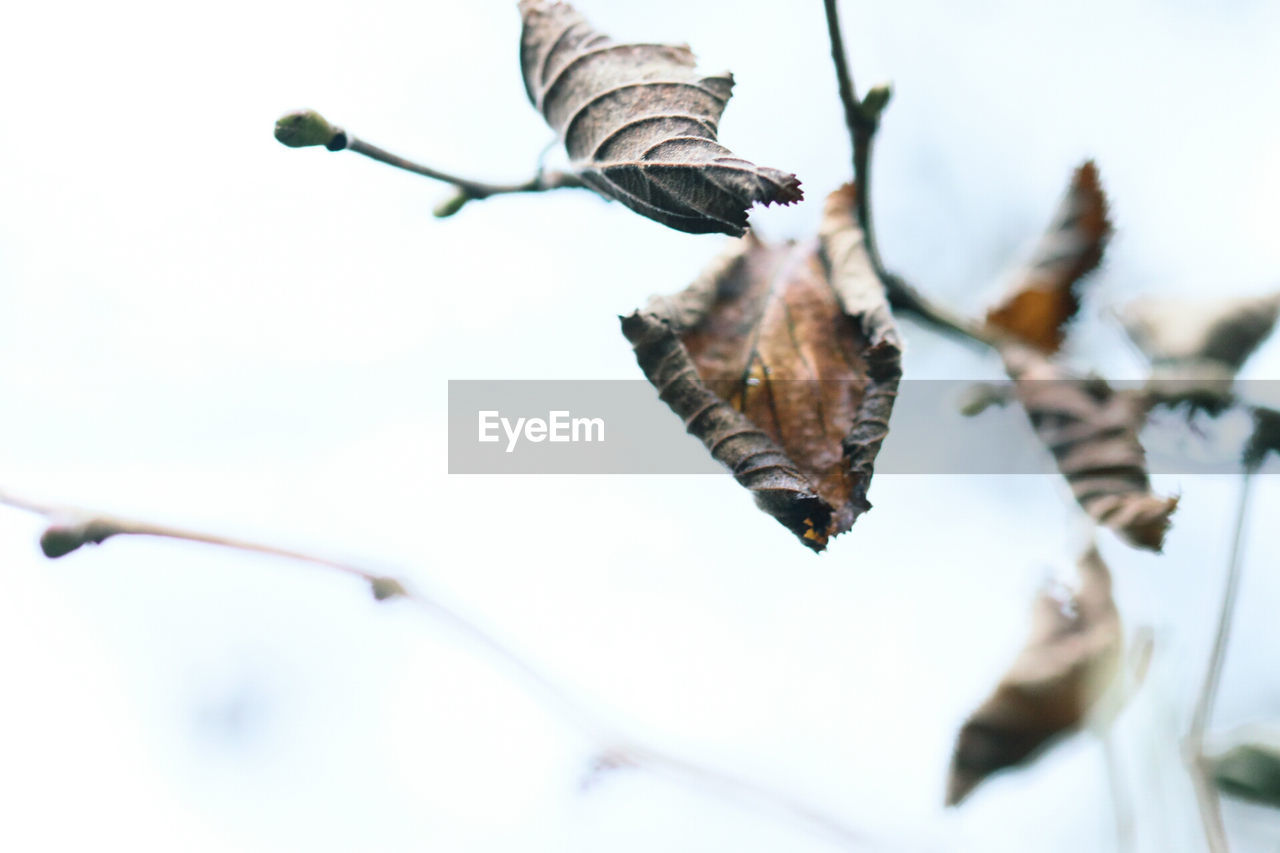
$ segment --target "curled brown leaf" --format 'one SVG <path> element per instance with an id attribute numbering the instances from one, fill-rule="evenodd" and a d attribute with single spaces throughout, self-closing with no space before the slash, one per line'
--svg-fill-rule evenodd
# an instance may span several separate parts
<path id="1" fill-rule="evenodd" d="M 1079 560 L 1079 589 L 1068 597 L 1048 591 L 1040 593 L 1033 607 L 1031 636 L 990 697 L 966 720 L 959 733 L 952 760 L 946 794 L 946 805 L 959 805 L 987 776 L 1030 760 L 1053 739 L 1079 727 L 1102 698 L 1119 672 L 1123 645 L 1120 618 L 1112 598 L 1110 572 L 1093 547 Z"/>
<path id="2" fill-rule="evenodd" d="M 754 204 L 791 203 L 804 197 L 794 174 L 759 166 L 738 157 L 717 142 L 718 122 L 732 92 L 731 74 L 704 76 L 696 72 L 694 56 L 687 46 L 620 43 L 597 31 L 569 4 L 547 0 L 522 0 L 520 7 L 524 20 L 521 50 L 522 69 L 529 99 L 563 140 L 576 172 L 593 190 L 669 227 L 692 233 L 724 233 L 741 237 L 747 225 L 747 210 Z"/>
<path id="3" fill-rule="evenodd" d="M 1051 451 L 1077 502 L 1097 522 L 1112 529 L 1131 545 L 1159 552 L 1179 499 L 1158 497 L 1151 492 L 1144 451 L 1137 437 L 1147 414 L 1142 398 L 1117 392 L 1101 379 L 1077 379 L 1027 346 L 1007 345 L 1000 349 L 1007 371 L 1014 380 L 1015 392 L 1041 441 Z"/>
<path id="4" fill-rule="evenodd" d="M 1065 326 L 1080 308 L 1079 283 L 1084 276 L 1098 266 L 1112 230 L 1108 217 L 1107 199 L 1101 187 L 1097 169 L 1093 161 L 1085 161 L 1074 173 L 1066 195 L 1061 202 L 1050 225 L 1035 247 L 1031 260 L 1014 278 L 1012 289 L 1001 304 L 987 312 L 987 323 L 1046 353 L 1056 352 L 1063 342 Z"/>
<path id="5" fill-rule="evenodd" d="M 876 455 L 886 434 L 900 374 L 901 345 L 881 285 L 866 255 L 863 234 L 853 218 L 855 188 L 846 185 L 828 198 L 818 240 L 769 246 L 750 235 L 705 271 L 688 289 L 668 298 L 656 298 L 644 309 L 622 319 L 622 327 L 645 374 L 667 404 L 753 495 L 758 505 L 816 551 L 824 550 L 830 537 L 849 530 L 857 516 L 870 507 L 866 497 Z"/>

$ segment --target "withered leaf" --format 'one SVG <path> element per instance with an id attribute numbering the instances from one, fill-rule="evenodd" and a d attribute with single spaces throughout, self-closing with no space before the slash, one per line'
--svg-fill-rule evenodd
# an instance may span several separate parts
<path id="1" fill-rule="evenodd" d="M 1119 313 L 1125 330 L 1143 353 L 1155 364 L 1183 364 L 1207 361 L 1221 365 L 1234 374 L 1272 331 L 1280 314 L 1280 292 L 1258 296 L 1220 300 L 1140 299 L 1126 305 Z"/>
<path id="2" fill-rule="evenodd" d="M 524 24 L 520 58 L 529 99 L 563 140 L 576 173 L 595 191 L 672 228 L 693 233 L 722 233 L 741 237 L 747 224 L 747 211 L 754 203 L 791 203 L 804 197 L 794 174 L 755 165 L 736 156 L 717 142 L 718 121 L 731 95 L 733 80 L 729 73 L 704 77 L 696 72 L 694 56 L 687 46 L 620 43 L 597 31 L 569 4 L 544 0 L 520 0 Z"/>
<path id="3" fill-rule="evenodd" d="M 1271 333 L 1280 315 L 1280 293 L 1259 296 L 1219 300 L 1152 298 L 1138 299 L 1117 312 L 1126 332 L 1153 365 L 1149 391 L 1156 402 L 1171 405 L 1186 402 L 1214 413 L 1230 404 L 1234 377 L 1246 361 Z"/>
<path id="4" fill-rule="evenodd" d="M 1119 616 L 1112 598 L 1110 572 L 1093 547 L 1079 560 L 1079 589 L 1068 597 L 1045 590 L 1035 600 L 1030 638 L 991 695 L 965 722 L 959 733 L 950 768 L 946 797 L 946 805 L 957 805 L 985 779 L 1000 770 L 1025 763 L 1054 738 L 1079 727 L 1102 698 L 1120 670 L 1123 642 Z"/>
<path id="5" fill-rule="evenodd" d="M 668 298 L 654 298 L 646 308 L 622 319 L 622 327 L 648 380 L 659 390 L 659 396 L 754 497 L 758 505 L 816 551 L 824 550 L 829 538 L 849 529 L 858 515 L 870 508 L 866 495 L 876 455 L 886 434 L 900 374 L 901 344 L 881 285 L 867 257 L 863 234 L 853 215 L 856 190 L 849 184 L 828 197 L 818 240 L 769 246 L 750 235 L 714 263 L 686 290 Z"/>
<path id="6" fill-rule="evenodd" d="M 1137 437 L 1147 415 L 1143 401 L 1134 395 L 1118 393 L 1101 379 L 1081 379 L 1073 377 L 1034 350 L 1018 345 L 1006 345 L 1000 350 L 1017 395 L 1038 437 L 1054 456 L 1058 468 L 1068 482 L 1078 503 L 1096 522 L 1110 528 L 1131 545 L 1160 552 L 1178 498 L 1159 498 L 1151 492 L 1144 451 Z"/>
<path id="7" fill-rule="evenodd" d="M 1225 793 L 1261 804 L 1280 807 L 1280 725 L 1271 723 L 1246 726 L 1229 734 L 1225 740 L 1232 745 L 1207 758 L 1215 783 Z"/>
<path id="8" fill-rule="evenodd" d="M 1065 325 L 1080 309 L 1078 284 L 1083 277 L 1098 266 L 1112 230 L 1108 217 L 1107 201 L 1094 162 L 1087 161 L 1074 172 L 1069 188 L 1045 234 L 1041 237 L 1028 264 L 1014 276 L 1012 290 L 1000 305 L 987 312 L 987 322 L 1045 353 L 1057 352 L 1063 342 Z"/>

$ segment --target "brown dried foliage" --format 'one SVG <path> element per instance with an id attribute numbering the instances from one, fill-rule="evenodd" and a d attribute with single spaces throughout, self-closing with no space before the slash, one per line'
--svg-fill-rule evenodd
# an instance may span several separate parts
<path id="1" fill-rule="evenodd" d="M 1077 502 L 1095 521 L 1116 531 L 1128 544 L 1160 552 L 1178 498 L 1160 498 L 1151 492 L 1144 451 L 1137 437 L 1148 411 L 1139 396 L 1118 393 L 1100 379 L 1077 379 L 1026 346 L 1006 345 L 1000 351 L 1019 398 L 1039 438 L 1052 453 Z"/>
<path id="2" fill-rule="evenodd" d="M 520 8 L 525 20 L 520 53 L 528 98 L 563 140 L 576 172 L 593 190 L 669 227 L 692 233 L 723 233 L 741 237 L 747 225 L 747 211 L 754 203 L 791 203 L 804 197 L 794 174 L 758 166 L 738 157 L 717 142 L 718 121 L 731 95 L 733 80 L 729 73 L 704 77 L 696 72 L 694 56 L 687 46 L 620 43 L 595 30 L 571 5 L 543 0 L 522 0 Z"/>
<path id="3" fill-rule="evenodd" d="M 1016 275 L 1012 290 L 1002 303 L 988 312 L 987 323 L 1046 353 L 1057 352 L 1065 338 L 1064 327 L 1080 308 L 1078 285 L 1081 278 L 1098 266 L 1111 231 L 1106 198 L 1094 162 L 1087 161 L 1074 172 L 1069 188 L 1045 234 L 1041 237 L 1027 266 Z"/>
<path id="4" fill-rule="evenodd" d="M 1067 599 L 1042 591 L 1034 604 L 1032 628 L 1028 641 L 992 694 L 966 721 L 958 736 L 948 780 L 946 804 L 957 805 L 988 776 L 1000 770 L 1026 762 L 1053 739 L 1080 726 L 1114 680 L 1119 670 L 1123 645 L 1119 615 L 1112 598 L 1110 573 L 1096 550 L 1091 548 L 1080 560 L 1080 588 Z"/>
<path id="5" fill-rule="evenodd" d="M 855 189 L 850 184 L 828 197 L 818 240 L 769 246 L 750 236 L 717 261 L 685 291 L 668 298 L 655 298 L 647 308 L 622 319 L 623 329 L 647 377 L 687 426 L 754 496 L 758 504 L 815 551 L 824 550 L 830 537 L 849 530 L 857 516 L 870 507 L 866 497 L 875 458 L 885 436 L 900 374 L 901 345 L 883 291 L 866 255 L 863 235 L 854 218 Z"/>
<path id="6" fill-rule="evenodd" d="M 1230 378 L 1271 334 L 1280 315 L 1280 292 L 1257 296 L 1214 300 L 1140 299 L 1126 305 L 1120 313 L 1125 330 L 1143 353 L 1156 365 L 1178 371 L 1194 373 L 1199 365 L 1210 364 L 1218 366 L 1223 377 Z"/>

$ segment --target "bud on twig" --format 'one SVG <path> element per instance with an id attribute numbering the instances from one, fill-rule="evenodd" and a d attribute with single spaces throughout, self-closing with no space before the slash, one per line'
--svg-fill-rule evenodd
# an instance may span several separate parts
<path id="1" fill-rule="evenodd" d="M 885 83 L 871 88 L 862 100 L 861 106 L 865 116 L 871 119 L 877 119 L 890 100 L 892 93 L 891 84 Z"/>
<path id="2" fill-rule="evenodd" d="M 393 598 L 409 596 L 402 584 L 397 579 L 383 576 L 371 578 L 370 583 L 372 594 L 377 601 L 385 601 Z"/>
<path id="3" fill-rule="evenodd" d="M 301 110 L 281 116 L 276 122 L 274 134 L 277 141 L 287 146 L 296 148 L 316 146 L 323 146 L 332 151 L 343 150 L 347 145 L 347 136 L 342 129 L 331 125 L 323 116 L 312 110 Z"/>
<path id="4" fill-rule="evenodd" d="M 461 188 L 457 188 L 455 192 L 440 201 L 433 210 L 433 215 L 438 218 L 449 218 L 458 212 L 474 197 Z"/>

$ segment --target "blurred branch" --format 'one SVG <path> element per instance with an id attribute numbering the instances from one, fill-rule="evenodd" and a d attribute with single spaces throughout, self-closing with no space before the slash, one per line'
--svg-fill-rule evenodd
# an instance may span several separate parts
<path id="1" fill-rule="evenodd" d="M 1230 853 L 1218 794 L 1215 788 L 1210 769 L 1202 752 L 1187 747 L 1184 754 L 1199 809 L 1208 848 L 1211 853 Z"/>
<path id="2" fill-rule="evenodd" d="M 366 582 L 377 601 L 403 599 L 457 633 L 517 677 L 534 696 L 597 745 L 597 767 L 628 766 L 670 776 L 697 790 L 706 791 L 754 809 L 764 809 L 852 850 L 885 849 L 884 843 L 830 815 L 799 801 L 787 793 L 691 761 L 619 734 L 611 723 L 477 623 L 429 595 L 416 590 L 397 577 L 372 571 L 356 564 L 258 542 L 30 500 L 0 490 L 0 504 L 41 516 L 48 522 L 39 540 L 44 556 L 55 560 L 88 545 L 96 545 L 116 536 L 146 536 L 210 545 L 241 552 L 292 560 L 343 573 Z"/>
<path id="3" fill-rule="evenodd" d="M 1114 731 L 1109 727 L 1100 734 L 1100 738 L 1109 792 L 1111 797 L 1116 830 L 1117 852 L 1122 853 L 1130 853 L 1136 849 L 1135 838 L 1135 824 L 1132 805 L 1120 760 L 1119 750 L 1115 740 Z"/>
<path id="4" fill-rule="evenodd" d="M 1228 847 L 1219 799 L 1204 752 L 1204 738 L 1213 710 L 1219 687 L 1229 641 L 1242 572 L 1242 557 L 1244 533 L 1257 463 L 1251 462 L 1246 467 L 1241 486 L 1216 633 L 1204 679 L 1193 714 L 1191 725 L 1184 746 L 1184 754 L 1195 790 L 1209 848 L 1212 853 L 1227 853 Z"/>
<path id="5" fill-rule="evenodd" d="M 1254 468 L 1249 466 L 1244 473 L 1237 508 L 1218 624 L 1208 666 L 1191 723 L 1189 737 L 1198 746 L 1202 744 L 1204 735 L 1211 717 L 1220 682 L 1222 669 L 1229 641 L 1242 570 L 1243 537 L 1252 490 Z"/>
<path id="6" fill-rule="evenodd" d="M 275 124 L 275 138 L 288 147 L 305 147 L 322 146 L 331 151 L 349 150 L 394 167 L 454 185 L 455 193 L 438 204 L 433 213 L 442 218 L 456 214 L 467 202 L 501 194 L 540 192 L 564 188 L 586 188 L 579 176 L 570 172 L 540 169 L 528 181 L 512 184 L 494 184 L 464 178 L 407 160 L 366 142 L 330 123 L 314 110 L 305 110 L 283 115 Z"/>
<path id="7" fill-rule="evenodd" d="M 934 327 L 980 345 L 994 347 L 998 339 L 982 325 L 931 300 L 903 279 L 886 268 L 879 252 L 871 206 L 871 158 L 881 114 L 891 98 L 892 90 L 886 83 L 870 89 L 865 98 L 859 99 L 848 62 L 838 15 L 837 0 L 823 0 L 833 62 L 846 124 L 852 144 L 854 177 L 857 188 L 857 217 L 863 231 L 868 255 L 893 307 L 913 314 Z"/>

